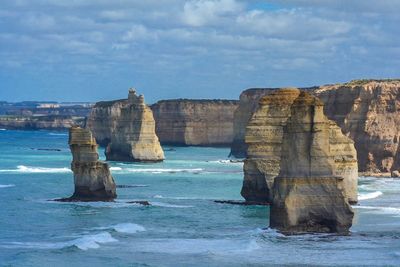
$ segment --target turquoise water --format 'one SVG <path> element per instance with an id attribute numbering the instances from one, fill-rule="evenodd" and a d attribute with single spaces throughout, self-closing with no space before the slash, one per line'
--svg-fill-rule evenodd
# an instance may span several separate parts
<path id="1" fill-rule="evenodd" d="M 7 131 L 1 130 L 0 135 L 0 266 L 250 266 L 291 265 L 396 266 L 400 265 L 400 180 L 392 179 L 360 178 L 359 187 L 361 199 L 359 206 L 355 206 L 356 214 L 351 236 L 342 237 L 331 235 L 311 235 L 286 237 L 268 228 L 269 208 L 258 206 L 248 207 L 213 203 L 215 199 L 239 199 L 242 180 L 242 164 L 227 162 L 228 148 L 165 147 L 167 160 L 163 163 L 147 164 L 112 163 L 112 173 L 118 185 L 129 185 L 137 187 L 117 188 L 118 200 L 114 203 L 60 203 L 47 200 L 70 196 L 73 190 L 73 179 L 69 167 L 71 158 L 67 143 L 68 134 L 52 132 Z M 153 206 L 147 207 L 125 203 L 130 200 L 149 200 Z M 56 148 L 62 151 L 44 151 L 37 148 Z"/>

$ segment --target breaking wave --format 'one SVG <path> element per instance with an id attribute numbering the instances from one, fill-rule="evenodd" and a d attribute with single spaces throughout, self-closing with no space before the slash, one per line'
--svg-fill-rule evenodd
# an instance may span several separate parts
<path id="1" fill-rule="evenodd" d="M 400 215 L 400 208 L 390 207 L 371 206 L 354 206 L 353 208 L 370 210 L 374 213 L 382 214 L 399 215 Z"/>
<path id="2" fill-rule="evenodd" d="M 121 224 L 112 225 L 108 227 L 100 227 L 95 229 L 111 229 L 117 232 L 121 233 L 134 234 L 134 233 L 146 231 L 145 227 L 142 226 L 137 224 L 131 223 L 119 223 Z"/>
<path id="3" fill-rule="evenodd" d="M 65 167 L 61 168 L 54 168 L 40 167 L 36 167 L 20 165 L 16 167 L 18 168 L 16 169 L 6 169 L 0 170 L 0 172 L 5 173 L 68 173 L 72 172 L 69 168 Z"/>
<path id="4" fill-rule="evenodd" d="M 117 173 L 150 173 L 154 174 L 167 173 L 196 173 L 194 174 L 200 173 L 204 171 L 202 168 L 184 169 L 172 169 L 152 168 L 147 169 L 135 168 L 127 168 L 115 167 L 111 167 L 110 169 L 111 171 L 115 171 Z"/>
<path id="5" fill-rule="evenodd" d="M 13 187 L 16 185 L 12 184 L 8 184 L 4 185 L 0 184 L 0 188 L 6 188 Z"/>
<path id="6" fill-rule="evenodd" d="M 160 207 L 177 208 L 191 208 L 194 206 L 184 205 L 178 205 L 165 203 L 159 202 L 150 202 L 151 205 Z"/>
<path id="7" fill-rule="evenodd" d="M 95 249 L 99 248 L 101 243 L 102 244 L 113 242 L 118 242 L 118 240 L 112 237 L 110 233 L 106 232 L 101 232 L 101 233 L 89 235 L 84 235 L 76 239 L 70 241 L 60 242 L 11 242 L 0 244 L 0 247 L 7 248 L 11 248 L 34 249 L 61 249 L 69 247 L 76 247 L 82 250 Z"/>
<path id="8" fill-rule="evenodd" d="M 382 195 L 383 193 L 380 191 L 375 191 L 375 192 L 360 194 L 358 196 L 358 200 L 364 200 L 373 199 L 378 197 Z"/>

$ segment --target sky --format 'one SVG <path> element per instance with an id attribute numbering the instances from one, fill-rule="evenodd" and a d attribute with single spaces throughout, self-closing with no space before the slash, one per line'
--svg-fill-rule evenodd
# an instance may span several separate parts
<path id="1" fill-rule="evenodd" d="M 17 0 L 0 0 L 0 99 L 11 102 L 29 100 L 82 101 L 96 101 L 126 98 L 129 87 L 135 87 L 139 93 L 144 94 L 147 103 L 153 103 L 158 100 L 175 98 L 238 99 L 240 92 L 247 88 L 260 87 L 309 86 L 342 82 L 363 78 L 400 78 L 400 0 L 278 0 L 265 1 L 253 0 Z"/>

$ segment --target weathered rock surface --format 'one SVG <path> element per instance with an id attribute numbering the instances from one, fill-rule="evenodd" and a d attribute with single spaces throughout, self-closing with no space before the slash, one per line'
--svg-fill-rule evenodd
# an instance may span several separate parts
<path id="1" fill-rule="evenodd" d="M 151 106 L 156 123 L 156 132 L 162 144 L 177 145 L 212 146 L 230 146 L 233 139 L 233 116 L 234 112 L 238 106 L 238 101 L 230 100 L 197 100 L 180 99 L 176 100 L 162 100 Z"/>
<path id="2" fill-rule="evenodd" d="M 71 168 L 74 174 L 74 179 L 75 189 L 74 194 L 69 198 L 59 200 L 61 201 L 111 201 L 117 197 L 116 192 L 116 186 L 112 176 L 111 175 L 108 164 L 98 160 L 97 144 L 90 130 L 77 127 L 71 127 L 69 134 L 69 143 L 73 158 L 71 165 Z"/>
<path id="3" fill-rule="evenodd" d="M 240 158 L 245 158 L 247 151 L 247 146 L 245 142 L 245 137 L 246 127 L 251 117 L 258 107 L 258 103 L 261 98 L 273 92 L 276 89 L 270 88 L 271 89 L 265 88 L 266 89 L 261 88 L 257 89 L 248 89 L 242 92 L 240 96 L 239 107 L 234 111 L 233 126 L 233 139 L 230 154 L 235 157 Z"/>
<path id="4" fill-rule="evenodd" d="M 359 171 L 373 173 L 382 172 L 389 172 L 400 169 L 400 156 L 399 152 L 400 132 L 400 80 L 361 80 L 343 84 L 321 86 L 313 93 L 320 98 L 325 104 L 324 111 L 327 117 L 335 121 L 340 127 L 345 134 L 355 141 L 355 145 L 358 155 Z"/>
<path id="5" fill-rule="evenodd" d="M 110 142 L 106 149 L 106 156 L 107 160 L 126 161 L 148 161 L 152 162 L 164 160 L 164 154 L 155 131 L 155 123 L 151 109 L 144 103 L 144 99 L 143 95 L 137 96 L 135 90 L 131 89 L 129 92 L 128 100 L 126 105 L 121 107 L 119 116 L 116 117 L 115 123 L 115 127 L 112 133 Z"/>
<path id="6" fill-rule="evenodd" d="M 356 80 L 348 83 L 322 86 L 305 89 L 317 96 L 325 103 L 324 110 L 325 115 L 339 126 L 344 134 L 353 140 L 357 151 L 359 171 L 371 175 L 388 175 L 395 170 L 400 170 L 399 142 L 400 122 L 400 80 Z M 235 113 L 234 120 L 234 139 L 231 149 L 232 156 L 245 157 L 247 149 L 244 141 L 246 125 L 254 112 L 260 98 L 272 92 L 274 88 L 269 89 L 252 89 L 244 91 L 241 95 L 239 107 Z"/>
<path id="7" fill-rule="evenodd" d="M 274 180 L 280 172 L 282 156 L 282 152 L 283 134 L 287 121 L 291 116 L 293 102 L 299 97 L 300 90 L 292 88 L 276 90 L 259 100 L 259 107 L 252 116 L 246 129 L 245 142 L 247 146 L 247 157 L 244 164 L 244 179 L 241 194 L 247 201 L 266 202 L 272 201 Z M 357 203 L 357 185 L 358 173 L 356 156 L 357 154 L 352 140 L 343 135 L 339 127 L 332 121 L 327 121 L 329 135 L 325 137 L 332 157 L 334 175 L 343 178 L 345 193 L 351 203 Z"/>
<path id="8" fill-rule="evenodd" d="M 318 99 L 305 92 L 301 92 L 291 106 L 290 115 L 283 130 L 283 136 L 279 176 L 275 178 L 273 192 L 273 199 L 270 216 L 270 226 L 288 234 L 294 234 L 308 232 L 333 232 L 343 234 L 347 234 L 352 224 L 353 212 L 344 191 L 343 178 L 335 175 L 335 156 L 332 152 L 330 145 L 331 127 L 332 123 L 323 115 L 323 103 Z"/>
<path id="9" fill-rule="evenodd" d="M 61 115 L 56 115 L 28 116 L 2 115 L 0 118 L 0 128 L 10 129 L 11 130 L 36 130 L 40 129 L 55 130 L 65 130 L 75 125 L 82 126 L 84 125 L 85 119 L 84 117 L 80 117 Z"/>
<path id="10" fill-rule="evenodd" d="M 284 89 L 280 90 L 275 90 L 267 96 L 260 99 L 258 109 L 255 111 L 246 128 L 245 141 L 247 149 L 247 158 L 244 164 L 244 179 L 241 194 L 247 201 L 266 202 L 272 201 L 272 190 L 275 177 L 278 176 L 280 169 L 281 153 L 283 134 L 283 128 L 286 124 L 286 122 L 290 115 L 290 109 L 293 102 L 301 92 L 297 89 Z"/>
<path id="11" fill-rule="evenodd" d="M 126 98 L 121 100 L 97 102 L 93 107 L 90 112 L 89 116 L 87 120 L 86 125 L 92 132 L 96 140 L 100 146 L 106 147 L 110 143 L 112 134 L 116 128 L 116 124 L 119 119 L 121 115 L 121 109 L 126 107 L 128 102 Z"/>

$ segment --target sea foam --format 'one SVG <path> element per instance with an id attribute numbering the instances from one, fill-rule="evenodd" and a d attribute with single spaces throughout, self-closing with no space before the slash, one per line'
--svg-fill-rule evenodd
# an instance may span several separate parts
<path id="1" fill-rule="evenodd" d="M 383 193 L 380 191 L 376 191 L 374 192 L 373 192 L 361 194 L 358 195 L 358 200 L 364 200 L 373 199 L 378 197 L 382 195 Z"/>
<path id="2" fill-rule="evenodd" d="M 131 223 L 119 223 L 121 224 L 117 224 L 106 227 L 99 227 L 94 229 L 100 229 L 104 230 L 111 229 L 117 232 L 121 233 L 134 234 L 134 233 L 146 231 L 145 227 L 142 226 L 137 224 Z"/>
<path id="3" fill-rule="evenodd" d="M 136 168 L 127 168 L 115 167 L 111 167 L 110 169 L 111 171 L 115 171 L 117 173 L 150 173 L 154 174 L 167 173 L 194 173 L 196 174 L 202 172 L 203 170 L 202 168 L 184 169 L 178 169 L 164 168 L 166 169 L 160 168 L 150 168 L 146 169 Z"/>
<path id="4" fill-rule="evenodd" d="M 36 167 L 20 165 L 16 167 L 18 168 L 16 169 L 0 169 L 0 172 L 5 173 L 68 173 L 72 172 L 69 168 L 65 167 L 61 168 L 56 168 L 40 167 Z"/>
<path id="5" fill-rule="evenodd" d="M 13 187 L 16 185 L 12 184 L 6 184 L 4 185 L 0 184 L 0 188 L 6 188 Z"/>

